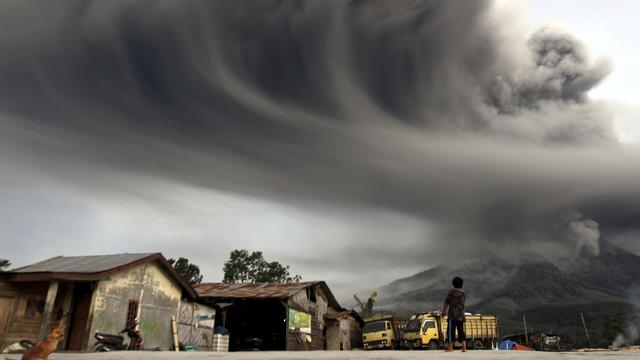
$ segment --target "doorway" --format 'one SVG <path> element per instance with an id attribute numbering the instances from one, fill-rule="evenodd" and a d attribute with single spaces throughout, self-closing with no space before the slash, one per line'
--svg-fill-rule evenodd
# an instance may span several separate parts
<path id="1" fill-rule="evenodd" d="M 279 299 L 245 299 L 241 300 L 236 300 L 232 306 L 228 309 L 225 326 L 229 330 L 230 338 L 229 351 L 255 350 L 278 351 L 286 350 L 287 317 L 285 308 Z"/>
<path id="2" fill-rule="evenodd" d="M 84 346 L 85 340 L 87 340 L 88 322 L 94 286 L 94 282 L 79 282 L 74 285 L 71 315 L 71 320 L 69 328 L 69 333 L 67 345 L 67 350 L 82 351 Z"/>

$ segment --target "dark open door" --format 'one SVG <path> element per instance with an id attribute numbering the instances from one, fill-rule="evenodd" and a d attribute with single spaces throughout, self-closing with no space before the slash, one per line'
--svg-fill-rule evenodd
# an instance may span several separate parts
<path id="1" fill-rule="evenodd" d="M 0 345 L 3 345 L 4 340 L 6 332 L 9 326 L 10 320 L 13 312 L 14 298 L 10 297 L 6 297 L 0 296 Z"/>
<path id="2" fill-rule="evenodd" d="M 69 329 L 67 348 L 69 350 L 82 351 L 84 343 L 87 337 L 88 318 L 89 316 L 94 283 L 76 283 L 74 289 L 74 294 L 72 304 L 72 310 L 71 321 Z"/>

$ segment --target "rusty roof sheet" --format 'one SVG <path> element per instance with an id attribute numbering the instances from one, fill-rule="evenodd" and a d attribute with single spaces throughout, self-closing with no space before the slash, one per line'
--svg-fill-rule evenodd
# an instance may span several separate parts
<path id="1" fill-rule="evenodd" d="M 153 255 L 155 253 L 148 253 L 128 254 L 123 254 L 88 256 L 59 256 L 48 259 L 30 265 L 10 270 L 14 273 L 29 273 L 52 272 L 77 273 L 97 273 L 117 268 Z"/>
<path id="2" fill-rule="evenodd" d="M 209 283 L 204 283 L 193 286 L 196 292 L 200 298 L 216 299 L 241 299 L 245 298 L 270 299 L 285 299 L 290 297 L 302 290 L 314 285 L 318 285 L 323 291 L 327 297 L 329 306 L 338 309 L 342 309 L 326 283 L 323 281 L 307 281 L 309 282 L 287 283 L 269 283 L 247 284 Z"/>
<path id="3" fill-rule="evenodd" d="M 284 283 L 286 284 L 274 283 L 244 284 L 212 283 L 204 283 L 193 286 L 200 297 L 221 298 L 279 298 L 283 299 L 292 296 L 296 293 L 310 286 L 320 283 L 321 282 L 314 282 Z"/>

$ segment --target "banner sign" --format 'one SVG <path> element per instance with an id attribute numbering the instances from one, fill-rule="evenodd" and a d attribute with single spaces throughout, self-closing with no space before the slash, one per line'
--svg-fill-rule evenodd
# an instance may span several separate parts
<path id="1" fill-rule="evenodd" d="M 299 331 L 303 333 L 311 334 L 311 315 L 307 313 L 297 311 L 293 309 L 289 308 L 288 326 L 290 330 L 295 330 Z"/>

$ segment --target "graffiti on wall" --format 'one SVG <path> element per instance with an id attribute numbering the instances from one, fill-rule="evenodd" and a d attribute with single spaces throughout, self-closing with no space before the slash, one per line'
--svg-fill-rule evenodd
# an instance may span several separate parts
<path id="1" fill-rule="evenodd" d="M 213 314 L 209 314 L 201 313 L 196 315 L 196 326 L 197 328 L 208 329 L 213 329 L 215 324 L 215 311 Z"/>

